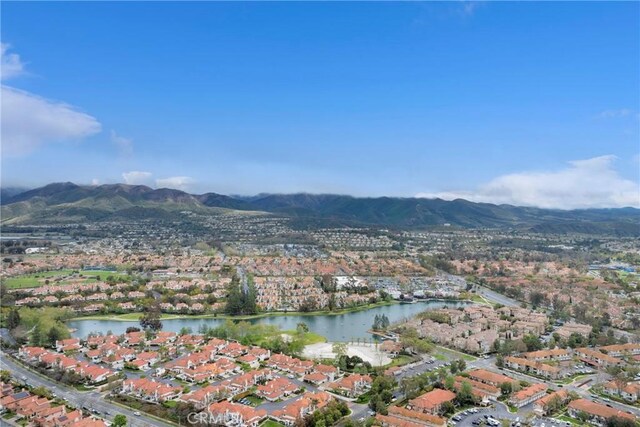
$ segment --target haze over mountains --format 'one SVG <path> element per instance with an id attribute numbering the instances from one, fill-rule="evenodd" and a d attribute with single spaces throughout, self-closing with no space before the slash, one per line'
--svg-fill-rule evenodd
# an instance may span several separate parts
<path id="1" fill-rule="evenodd" d="M 235 211 L 259 211 L 294 218 L 300 223 L 308 222 L 345 225 L 378 226 L 405 228 L 420 228 L 447 224 L 468 228 L 485 227 L 489 228 L 502 227 L 544 232 L 577 232 L 595 234 L 640 235 L 640 210 L 633 208 L 572 210 L 566 211 L 469 202 L 461 199 L 450 201 L 439 199 L 382 197 L 366 198 L 327 194 L 263 194 L 251 197 L 229 196 L 213 193 L 196 195 L 173 189 L 153 189 L 147 186 L 119 184 L 94 186 L 83 186 L 68 182 L 50 184 L 40 188 L 24 191 L 15 190 L 2 192 L 2 224 L 60 223 L 71 219 L 78 221 L 111 221 L 121 219 L 176 219 L 181 212 L 187 210 L 206 215 L 213 215 Z"/>

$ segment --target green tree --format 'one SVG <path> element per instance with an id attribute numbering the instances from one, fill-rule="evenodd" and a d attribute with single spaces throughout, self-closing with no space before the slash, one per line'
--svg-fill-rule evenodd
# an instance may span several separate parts
<path id="1" fill-rule="evenodd" d="M 238 315 L 242 313 L 243 306 L 242 301 L 239 278 L 237 276 L 233 276 L 232 280 L 227 290 L 227 299 L 225 309 L 225 313 L 231 315 Z"/>
<path id="2" fill-rule="evenodd" d="M 247 286 L 245 287 L 240 283 L 240 279 L 236 276 L 234 276 L 228 288 L 227 301 L 225 307 L 225 313 L 231 315 L 249 315 L 256 314 L 258 311 L 256 301 L 256 293 L 252 278 L 250 275 L 247 280 Z"/>
<path id="3" fill-rule="evenodd" d="M 584 423 L 585 423 L 589 420 L 590 416 L 586 412 L 582 411 L 578 411 L 578 412 L 576 415 L 578 419 Z"/>
<path id="4" fill-rule="evenodd" d="M 616 416 L 614 416 L 609 418 L 606 421 L 606 427 L 635 427 L 638 425 L 632 420 Z"/>
<path id="5" fill-rule="evenodd" d="M 303 322 L 299 322 L 297 325 L 296 329 L 299 334 L 309 333 L 309 328 L 307 324 Z"/>
<path id="6" fill-rule="evenodd" d="M 468 404 L 473 403 L 474 399 L 473 393 L 473 389 L 471 385 L 468 381 L 463 381 L 456 393 L 456 402 L 460 405 L 464 405 Z"/>
<path id="7" fill-rule="evenodd" d="M 18 310 L 17 309 L 13 309 L 9 311 L 7 318 L 7 326 L 9 329 L 13 329 L 19 326 L 20 322 L 20 315 Z"/>
<path id="8" fill-rule="evenodd" d="M 331 293 L 329 296 L 328 304 L 327 308 L 328 306 L 329 311 L 333 311 L 337 306 L 336 297 L 335 298 L 335 293 Z"/>
<path id="9" fill-rule="evenodd" d="M 448 390 L 453 390 L 454 388 L 455 381 L 454 377 L 449 375 L 445 378 L 444 387 Z"/>
<path id="10" fill-rule="evenodd" d="M 527 351 L 535 351 L 540 350 L 543 348 L 543 344 L 540 339 L 540 338 L 533 334 L 526 334 L 522 339 L 527 348 Z"/>
<path id="11" fill-rule="evenodd" d="M 502 395 L 507 395 L 511 394 L 513 390 L 513 386 L 511 382 L 504 382 L 500 384 L 500 387 Z"/>
<path id="12" fill-rule="evenodd" d="M 463 359 L 459 359 L 452 362 L 451 361 L 450 368 L 450 372 L 453 374 L 464 371 L 466 368 L 466 363 Z"/>
<path id="13" fill-rule="evenodd" d="M 445 416 L 451 414 L 455 411 L 455 407 L 453 403 L 451 401 L 447 401 L 442 404 L 440 409 L 440 413 Z"/>
<path id="14" fill-rule="evenodd" d="M 416 329 L 414 328 L 404 328 L 400 335 L 400 341 L 405 349 L 411 349 L 417 353 L 428 353 L 433 350 L 433 346 L 428 340 L 420 338 Z"/>
<path id="15" fill-rule="evenodd" d="M 299 339 L 294 339 L 289 342 L 285 352 L 290 355 L 297 355 L 301 354 L 304 348 L 304 344 L 303 340 Z"/>
<path id="16" fill-rule="evenodd" d="M 389 327 L 390 323 L 389 318 L 384 314 L 380 314 L 382 315 L 375 315 L 374 320 L 372 327 L 373 330 L 378 331 L 385 330 Z"/>
<path id="17" fill-rule="evenodd" d="M 246 292 L 244 292 L 244 314 L 249 315 L 258 314 L 258 309 L 256 301 L 256 292 L 252 274 L 247 277 L 247 282 Z"/>
<path id="18" fill-rule="evenodd" d="M 555 396 L 551 398 L 547 404 L 548 411 L 551 413 L 555 413 L 557 411 L 563 406 L 563 402 L 561 398 L 557 395 L 555 395 Z"/>
<path id="19" fill-rule="evenodd" d="M 127 424 L 127 419 L 125 415 L 119 414 L 115 416 L 113 422 L 112 421 L 112 426 L 117 427 L 125 427 Z"/>
<path id="20" fill-rule="evenodd" d="M 533 307 L 536 308 L 544 303 L 546 299 L 545 295 L 540 292 L 536 291 L 532 292 L 531 292 L 529 296 L 529 300 Z"/>
<path id="21" fill-rule="evenodd" d="M 157 302 L 153 302 L 145 307 L 143 314 L 139 321 L 142 328 L 146 330 L 158 331 L 162 329 L 163 326 L 161 320 L 161 312 L 159 304 Z"/>
<path id="22" fill-rule="evenodd" d="M 30 338 L 30 342 L 32 346 L 41 346 L 43 343 L 45 339 L 45 335 L 42 329 L 42 325 L 38 322 L 34 327 L 32 331 L 31 332 Z"/>
<path id="23" fill-rule="evenodd" d="M 47 341 L 50 346 L 53 347 L 56 345 L 56 341 L 62 340 L 65 336 L 64 332 L 60 329 L 58 325 L 55 325 L 50 328 L 48 333 L 47 336 Z"/>
<path id="24" fill-rule="evenodd" d="M 337 359 L 341 356 L 345 356 L 347 353 L 348 347 L 346 343 L 342 342 L 334 342 L 332 346 L 332 350 L 335 355 L 336 353 Z"/>
<path id="25" fill-rule="evenodd" d="M 32 389 L 32 393 L 38 396 L 48 398 L 46 399 L 51 399 L 52 397 L 51 391 L 47 388 L 43 386 L 39 386 Z"/>

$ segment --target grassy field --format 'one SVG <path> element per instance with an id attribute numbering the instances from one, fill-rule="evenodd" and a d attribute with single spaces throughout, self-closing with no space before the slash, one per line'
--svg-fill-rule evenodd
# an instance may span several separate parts
<path id="1" fill-rule="evenodd" d="M 264 403 L 265 400 L 255 395 L 252 394 L 245 397 L 249 402 L 251 406 L 257 406 L 263 403 Z"/>
<path id="2" fill-rule="evenodd" d="M 70 280 L 81 280 L 88 282 L 99 280 L 104 280 L 109 276 L 120 278 L 129 276 L 124 272 L 100 271 L 87 271 L 66 269 L 41 272 L 33 274 L 7 278 L 2 281 L 9 289 L 15 289 L 37 287 L 46 285 L 45 281 L 49 280 L 50 284 L 57 283 L 62 284 Z"/>
<path id="3" fill-rule="evenodd" d="M 325 337 L 315 333 L 311 332 L 308 332 L 304 334 L 303 341 L 304 345 L 308 345 L 313 344 L 326 342 L 327 340 Z M 292 335 L 292 336 L 297 335 L 297 331 L 293 330 L 284 330 L 286 331 L 282 331 L 282 333 Z"/>
<path id="4" fill-rule="evenodd" d="M 556 416 L 555 418 L 563 421 L 571 423 L 573 425 L 581 425 L 579 420 L 572 418 L 567 415 L 563 414 L 564 415 Z"/>
<path id="5" fill-rule="evenodd" d="M 284 427 L 284 425 L 275 421 L 271 420 L 267 420 L 261 424 L 260 425 L 259 427 Z"/>
<path id="6" fill-rule="evenodd" d="M 393 361 L 387 365 L 384 366 L 387 367 L 391 367 L 407 365 L 408 364 L 414 362 L 418 360 L 417 358 L 406 355 L 399 355 L 391 360 Z"/>
<path id="7" fill-rule="evenodd" d="M 476 294 L 472 294 L 471 298 L 469 299 L 473 302 L 489 305 L 492 305 L 487 299 L 480 295 Z"/>
<path id="8" fill-rule="evenodd" d="M 585 374 L 581 374 L 573 377 L 565 378 L 559 381 L 556 381 L 556 383 L 560 384 L 564 384 L 564 385 L 573 383 L 574 382 L 581 380 L 589 376 Z"/>
<path id="9" fill-rule="evenodd" d="M 448 354 L 450 357 L 458 359 L 461 358 L 466 361 L 474 361 L 478 358 L 458 351 L 437 345 L 435 345 L 436 351 L 444 354 Z M 437 359 L 439 359 L 437 354 L 432 355 Z"/>

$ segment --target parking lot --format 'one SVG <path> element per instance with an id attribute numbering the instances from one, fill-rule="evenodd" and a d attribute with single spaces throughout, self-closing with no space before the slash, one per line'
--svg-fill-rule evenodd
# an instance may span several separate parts
<path id="1" fill-rule="evenodd" d="M 502 420 L 508 420 L 515 426 L 520 420 L 519 414 L 510 413 L 506 407 L 502 403 L 497 403 L 495 407 L 481 408 L 474 408 L 455 414 L 450 420 L 449 425 L 472 427 L 473 426 L 500 426 Z"/>

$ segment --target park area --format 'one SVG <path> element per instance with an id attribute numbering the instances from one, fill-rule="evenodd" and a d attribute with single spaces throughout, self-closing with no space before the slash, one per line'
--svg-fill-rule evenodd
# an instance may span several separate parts
<path id="1" fill-rule="evenodd" d="M 9 289 L 17 289 L 38 287 L 53 284 L 57 285 L 71 283 L 88 283 L 108 280 L 108 278 L 113 279 L 120 279 L 129 276 L 126 272 L 103 270 L 83 270 L 62 269 L 47 271 L 26 275 L 11 277 L 2 279 L 2 283 Z"/>

